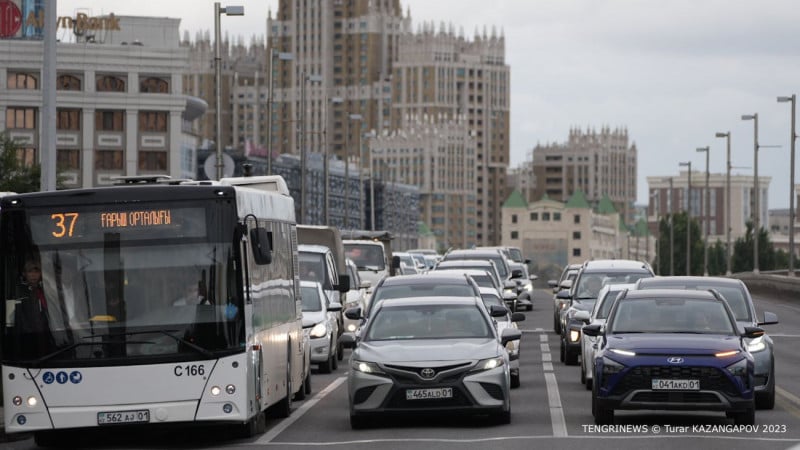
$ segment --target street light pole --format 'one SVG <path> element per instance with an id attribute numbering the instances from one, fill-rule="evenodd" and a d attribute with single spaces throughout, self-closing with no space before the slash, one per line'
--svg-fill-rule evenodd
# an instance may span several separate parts
<path id="1" fill-rule="evenodd" d="M 790 145 L 790 213 L 789 236 L 789 263 L 788 276 L 793 277 L 795 276 L 794 266 L 795 252 L 794 240 L 795 236 L 795 199 L 796 195 L 795 188 L 795 142 L 798 136 L 795 131 L 796 109 L 796 94 L 793 94 L 789 97 L 778 97 L 777 102 L 791 102 L 791 122 Z"/>
<path id="2" fill-rule="evenodd" d="M 689 276 L 691 275 L 691 207 L 691 192 L 692 188 L 691 181 L 691 161 L 686 162 L 680 162 L 679 166 L 688 166 L 687 195 L 686 233 L 686 275 Z"/>
<path id="3" fill-rule="evenodd" d="M 651 199 L 658 199 L 654 204 L 654 211 L 656 226 L 657 233 L 657 237 L 655 240 L 655 250 L 656 272 L 658 275 L 662 275 L 663 268 L 660 260 L 661 254 L 659 250 L 659 246 L 661 242 L 660 227 L 659 215 L 660 209 L 660 192 L 655 190 L 650 196 Z M 649 252 L 649 244 L 647 248 Z"/>
<path id="4" fill-rule="evenodd" d="M 709 191 L 709 166 L 710 146 L 695 149 L 698 152 L 705 152 L 706 156 L 705 190 L 703 204 L 703 224 L 705 229 L 704 242 L 704 276 L 708 276 L 708 237 L 710 232 L 709 207 L 710 198 Z"/>
<path id="5" fill-rule="evenodd" d="M 742 120 L 754 120 L 754 175 L 753 194 L 754 200 L 753 205 L 753 256 L 754 260 L 753 265 L 753 273 L 759 274 L 759 250 L 760 222 L 760 198 L 758 175 L 758 113 L 751 115 L 741 115 Z"/>
<path id="6" fill-rule="evenodd" d="M 214 2 L 214 9 L 215 41 L 214 55 L 215 75 L 214 81 L 215 85 L 216 119 L 216 169 L 217 180 L 221 179 L 223 175 L 223 154 L 222 147 L 221 92 L 221 82 L 220 31 L 220 18 L 221 14 L 225 14 L 229 16 L 239 16 L 244 15 L 244 10 L 243 6 L 228 6 L 222 9 L 219 2 Z"/>
<path id="7" fill-rule="evenodd" d="M 309 109 L 306 104 L 306 84 L 309 82 L 322 82 L 322 77 L 318 75 L 309 75 L 303 70 L 301 82 L 301 104 L 298 113 L 300 135 L 298 141 L 301 166 L 300 183 L 300 203 L 301 207 L 300 216 L 301 223 L 308 224 L 307 214 L 306 212 L 308 208 L 306 195 L 307 175 L 307 152 L 306 113 Z"/>
<path id="8" fill-rule="evenodd" d="M 345 135 L 345 151 L 346 155 L 345 162 L 345 188 L 344 229 L 349 229 L 350 197 L 350 181 L 349 177 L 350 157 L 350 146 L 349 144 L 350 126 L 351 121 L 360 121 L 363 117 L 359 114 L 348 114 L 347 131 Z M 360 126 L 359 128 L 359 135 L 360 133 Z"/>
<path id="9" fill-rule="evenodd" d="M 670 229 L 670 271 L 669 275 L 674 277 L 674 221 L 673 198 L 673 178 L 669 176 L 669 201 L 670 223 L 669 225 Z"/>
<path id="10" fill-rule="evenodd" d="M 273 127 L 274 87 L 274 65 L 276 57 L 280 61 L 287 61 L 293 59 L 293 54 L 284 52 L 276 52 L 273 46 L 270 50 L 270 69 L 268 85 L 268 127 L 267 160 L 267 175 L 272 175 L 272 160 L 273 150 L 272 146 L 273 142 Z"/>
<path id="11" fill-rule="evenodd" d="M 730 276 L 732 274 L 731 265 L 732 247 L 731 240 L 731 187 L 730 183 L 731 169 L 731 161 L 730 132 L 717 132 L 715 136 L 718 138 L 726 138 L 726 170 L 725 193 L 725 217 L 726 239 L 726 276 Z"/>
<path id="12" fill-rule="evenodd" d="M 371 231 L 376 231 L 376 226 L 375 222 L 376 218 L 375 209 L 375 200 L 374 177 L 373 154 L 371 146 L 370 148 L 370 143 L 374 142 L 375 134 L 375 130 L 372 130 L 368 136 L 373 139 L 367 140 L 367 145 L 369 164 L 369 175 L 370 179 L 369 183 L 370 195 L 370 217 Z"/>

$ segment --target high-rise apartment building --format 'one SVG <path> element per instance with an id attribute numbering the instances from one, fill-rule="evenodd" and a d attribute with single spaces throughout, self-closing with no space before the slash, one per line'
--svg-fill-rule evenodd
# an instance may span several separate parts
<path id="1" fill-rule="evenodd" d="M 565 201 L 579 190 L 584 192 L 589 203 L 596 206 L 605 194 L 629 224 L 633 222 L 633 210 L 632 205 L 636 198 L 637 160 L 637 149 L 635 144 L 629 143 L 628 130 L 603 127 L 600 131 L 572 129 L 567 142 L 563 144 L 537 145 L 533 153 L 533 163 L 535 180 L 534 199 L 539 199 L 546 194 L 551 199 Z"/>
<path id="2" fill-rule="evenodd" d="M 451 27 L 441 27 L 437 32 L 433 24 L 424 24 L 420 32 L 404 34 L 400 39 L 398 57 L 393 70 L 393 107 L 392 124 L 394 129 L 404 129 L 409 117 L 440 117 L 449 118 L 464 117 L 469 131 L 475 139 L 476 242 L 480 245 L 500 245 L 501 208 L 506 196 L 506 175 L 509 159 L 510 68 L 505 62 L 505 39 L 498 32 L 476 34 L 471 42 Z"/>

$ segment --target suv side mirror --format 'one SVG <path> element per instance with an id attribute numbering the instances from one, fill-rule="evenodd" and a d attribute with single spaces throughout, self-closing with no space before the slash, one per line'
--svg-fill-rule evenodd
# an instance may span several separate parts
<path id="1" fill-rule="evenodd" d="M 520 322 L 525 320 L 526 318 L 525 314 L 524 314 L 520 312 L 515 312 L 511 314 L 511 322 Z"/>
<path id="2" fill-rule="evenodd" d="M 562 300 L 570 300 L 571 298 L 570 291 L 567 289 L 562 289 L 556 294 L 556 298 Z"/>
<path id="3" fill-rule="evenodd" d="M 766 325 L 770 325 L 777 324 L 778 320 L 777 315 L 771 312 L 765 311 L 763 314 L 763 321 L 758 323 L 758 326 Z"/>
<path id="4" fill-rule="evenodd" d="M 587 336 L 595 337 L 600 335 L 601 333 L 601 325 L 599 324 L 590 324 L 592 325 L 587 325 L 582 328 L 583 334 Z"/>
<path id="5" fill-rule="evenodd" d="M 493 317 L 503 317 L 509 313 L 509 309 L 504 306 L 496 305 L 491 305 L 490 310 L 490 316 Z"/>
<path id="6" fill-rule="evenodd" d="M 749 327 L 744 327 L 744 332 L 743 337 L 754 339 L 758 337 L 762 336 L 765 334 L 764 330 L 758 327 L 754 327 L 748 326 Z"/>
<path id="7" fill-rule="evenodd" d="M 509 342 L 516 340 L 521 340 L 522 333 L 518 329 L 514 328 L 506 328 L 502 330 L 501 338 L 501 342 L 504 346 Z"/>
<path id="8" fill-rule="evenodd" d="M 590 320 L 591 316 L 589 311 L 582 310 L 576 312 L 573 317 L 574 320 L 583 322 L 588 324 Z"/>

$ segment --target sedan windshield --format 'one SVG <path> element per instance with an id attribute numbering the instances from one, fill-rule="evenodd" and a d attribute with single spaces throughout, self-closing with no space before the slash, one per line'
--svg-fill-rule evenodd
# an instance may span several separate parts
<path id="1" fill-rule="evenodd" d="M 421 306 L 420 305 L 395 307 L 388 306 L 380 310 L 372 320 L 365 341 L 407 340 L 420 339 L 489 338 L 493 337 L 490 325 L 485 318 L 483 313 L 474 305 L 450 305 L 437 304 Z"/>
<path id="2" fill-rule="evenodd" d="M 305 286 L 301 287 L 302 305 L 302 312 L 313 312 L 322 310 L 321 299 L 320 300 L 319 290 L 315 287 L 310 287 Z"/>

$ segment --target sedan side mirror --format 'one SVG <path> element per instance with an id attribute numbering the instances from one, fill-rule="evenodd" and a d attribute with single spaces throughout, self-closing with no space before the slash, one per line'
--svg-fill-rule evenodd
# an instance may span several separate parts
<path id="1" fill-rule="evenodd" d="M 553 279 L 549 280 L 547 282 L 548 287 L 552 288 L 556 288 L 558 285 L 558 281 Z"/>
<path id="2" fill-rule="evenodd" d="M 571 298 L 570 291 L 567 289 L 563 289 L 556 294 L 556 298 L 562 300 L 570 300 Z"/>
<path id="3" fill-rule="evenodd" d="M 589 311 L 582 310 L 576 312 L 573 317 L 574 320 L 583 322 L 587 324 L 589 323 L 591 317 Z"/>
<path id="4" fill-rule="evenodd" d="M 518 269 L 513 269 L 511 272 L 511 278 L 513 279 L 517 278 L 521 278 L 523 277 L 523 273 L 522 270 Z"/>
<path id="5" fill-rule="evenodd" d="M 338 277 L 338 285 L 336 286 L 336 290 L 343 293 L 348 292 L 350 289 L 350 279 L 348 274 L 340 274 Z"/>
<path id="6" fill-rule="evenodd" d="M 502 317 L 506 316 L 509 312 L 508 308 L 504 306 L 498 305 L 491 305 L 490 310 L 490 316 L 493 317 Z"/>
<path id="7" fill-rule="evenodd" d="M 771 312 L 765 311 L 763 314 L 763 321 L 758 323 L 758 326 L 766 325 L 770 325 L 777 324 L 778 320 L 777 315 Z"/>
<path id="8" fill-rule="evenodd" d="M 526 318 L 525 314 L 518 312 L 513 312 L 511 316 L 511 322 L 520 322 L 525 320 Z"/>
<path id="9" fill-rule="evenodd" d="M 348 308 L 344 313 L 345 317 L 352 320 L 358 320 L 362 318 L 362 312 L 361 307 L 355 307 L 353 308 Z"/>
<path id="10" fill-rule="evenodd" d="M 502 330 L 501 338 L 501 342 L 504 346 L 508 343 L 512 341 L 521 339 L 522 333 L 518 329 L 514 328 L 506 328 Z"/>

